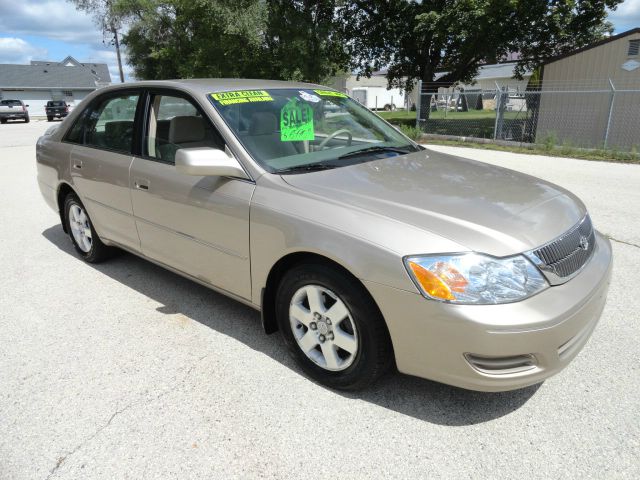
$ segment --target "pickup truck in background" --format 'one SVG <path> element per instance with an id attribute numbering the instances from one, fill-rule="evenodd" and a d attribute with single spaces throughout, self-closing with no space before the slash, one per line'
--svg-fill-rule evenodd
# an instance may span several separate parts
<path id="1" fill-rule="evenodd" d="M 28 105 L 24 104 L 21 100 L 12 100 L 9 99 L 5 100 L 0 100 L 0 123 L 5 124 L 9 120 L 21 119 L 25 121 L 25 123 L 29 123 L 30 120 L 28 110 L 27 111 Z"/>
<path id="2" fill-rule="evenodd" d="M 59 118 L 61 119 L 65 117 L 69 114 L 69 107 L 64 100 L 52 100 L 47 102 L 45 109 L 47 118 L 47 121 L 51 122 L 55 118 Z"/>

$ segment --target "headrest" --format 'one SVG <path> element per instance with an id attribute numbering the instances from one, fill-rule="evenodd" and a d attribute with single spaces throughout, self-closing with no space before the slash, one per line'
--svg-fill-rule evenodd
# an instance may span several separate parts
<path id="1" fill-rule="evenodd" d="M 256 135 L 263 135 L 272 134 L 276 132 L 277 126 L 277 120 L 276 116 L 272 113 L 268 112 L 257 112 L 252 114 L 249 131 L 249 135 L 253 136 Z"/>
<path id="2" fill-rule="evenodd" d="M 202 118 L 193 116 L 178 116 L 171 119 L 169 129 L 168 139 L 170 143 L 177 144 L 203 141 L 205 137 L 205 128 Z"/>
<path id="3" fill-rule="evenodd" d="M 124 136 L 131 136 L 133 127 L 133 121 L 126 121 L 112 121 L 105 123 L 105 136 L 113 138 Z"/>

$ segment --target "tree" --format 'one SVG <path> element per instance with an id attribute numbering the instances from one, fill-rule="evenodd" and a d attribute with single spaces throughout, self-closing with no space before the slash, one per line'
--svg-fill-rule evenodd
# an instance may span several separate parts
<path id="1" fill-rule="evenodd" d="M 203 77 L 250 77 L 321 82 L 349 64 L 345 47 L 339 36 L 340 30 L 336 14 L 338 1 L 332 0 L 116 0 L 116 11 L 127 18 L 129 29 L 123 40 L 137 78 L 147 79 Z"/>
<path id="2" fill-rule="evenodd" d="M 518 64 L 516 75 L 521 75 L 525 68 L 537 67 L 545 58 L 586 45 L 602 37 L 611 27 L 606 21 L 606 8 L 614 9 L 623 0 L 349 0 L 341 9 L 341 15 L 344 20 L 344 38 L 350 38 L 349 47 L 353 68 L 361 75 L 370 76 L 372 71 L 386 67 L 389 87 L 399 87 L 411 91 L 416 81 L 421 79 L 426 95 L 421 95 L 421 112 L 428 118 L 431 96 L 440 87 L 448 87 L 457 82 L 471 82 L 482 64 L 495 63 L 511 52 L 520 52 L 522 59 Z M 435 82 L 437 71 L 445 73 Z"/>
<path id="3" fill-rule="evenodd" d="M 332 0 L 269 0 L 267 24 L 265 35 L 265 51 L 264 60 L 270 64 L 269 73 L 272 78 L 285 79 L 321 83 L 349 67 L 349 60 L 343 39 L 340 35 L 341 25 L 337 16 L 337 6 L 343 2 Z"/>
<path id="4" fill-rule="evenodd" d="M 263 35 L 267 12 L 265 3 L 260 0 L 118 0 L 117 10 L 127 18 L 129 29 L 123 38 L 123 42 L 127 48 L 128 56 L 137 78 L 152 79 L 210 77 L 264 77 L 264 63 L 260 61 L 263 49 Z"/>
<path id="5" fill-rule="evenodd" d="M 103 34 L 103 37 L 107 35 L 111 37 L 110 43 L 115 46 L 119 71 L 120 80 L 123 84 L 124 78 L 120 47 L 119 36 L 118 32 L 122 26 L 122 18 L 116 11 L 114 7 L 115 0 L 68 0 L 75 5 L 78 10 L 84 11 L 92 15 L 96 24 L 100 27 Z"/>

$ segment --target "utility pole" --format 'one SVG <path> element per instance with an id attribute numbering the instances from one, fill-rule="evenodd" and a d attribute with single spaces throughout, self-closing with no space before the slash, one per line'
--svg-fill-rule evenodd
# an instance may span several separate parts
<path id="1" fill-rule="evenodd" d="M 111 28 L 112 34 L 113 32 L 115 46 L 117 55 L 117 59 L 119 71 L 120 79 L 121 83 L 124 83 L 124 77 L 122 64 L 121 57 L 120 46 L 119 42 L 117 29 L 112 24 Z"/>

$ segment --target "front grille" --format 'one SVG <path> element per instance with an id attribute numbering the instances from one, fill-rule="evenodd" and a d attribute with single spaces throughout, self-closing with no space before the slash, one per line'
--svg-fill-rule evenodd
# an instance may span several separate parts
<path id="1" fill-rule="evenodd" d="M 541 269 L 546 272 L 551 272 L 556 276 L 562 278 L 570 277 L 584 266 L 591 256 L 595 248 L 595 233 L 590 218 L 587 214 L 580 223 L 554 241 L 537 249 L 532 252 L 540 262 L 536 262 Z"/>

